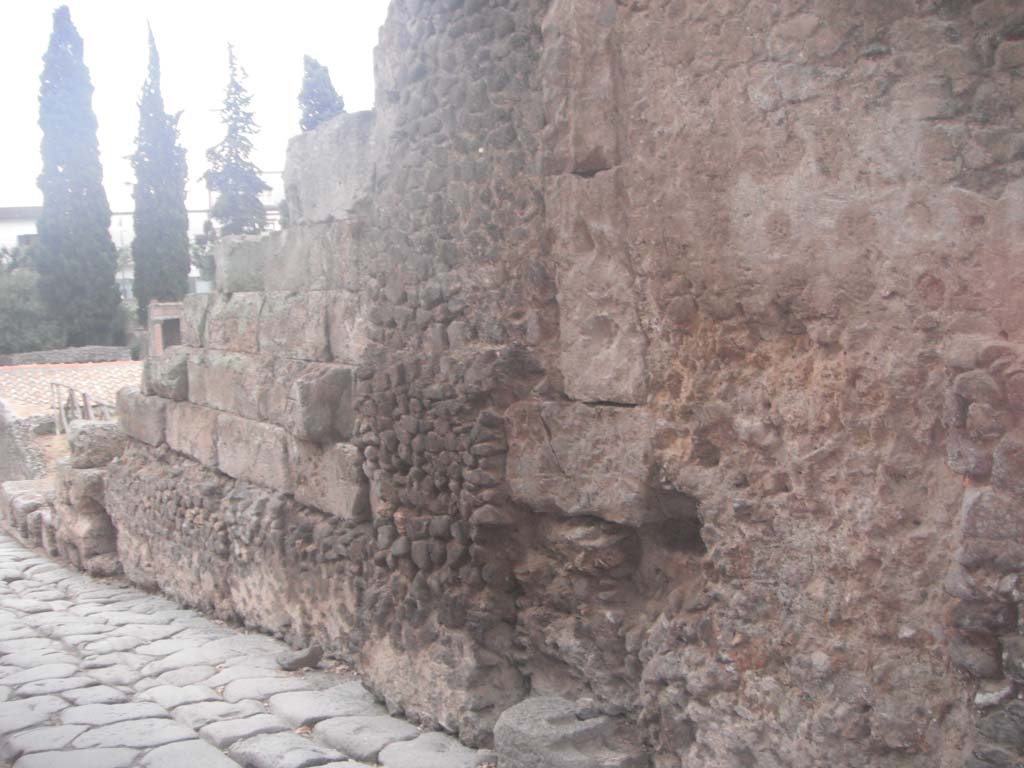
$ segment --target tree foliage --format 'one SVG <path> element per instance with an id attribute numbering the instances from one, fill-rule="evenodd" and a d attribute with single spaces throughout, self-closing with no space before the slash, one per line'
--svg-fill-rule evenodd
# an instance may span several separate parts
<path id="1" fill-rule="evenodd" d="M 9 270 L 0 271 L 0 354 L 7 354 L 63 347 L 65 335 L 51 315 L 39 296 L 39 274 L 29 269 L 20 267 Z"/>
<path id="2" fill-rule="evenodd" d="M 185 151 L 178 145 L 178 120 L 181 114 L 169 115 L 165 112 L 161 90 L 159 54 L 151 30 L 149 36 L 149 67 L 139 103 L 140 116 L 136 150 L 131 160 L 136 176 L 134 191 L 134 239 L 132 245 L 134 268 L 133 292 L 138 302 L 139 319 L 144 322 L 150 300 L 178 301 L 187 293 L 190 263 L 185 188 L 187 171 Z"/>
<path id="3" fill-rule="evenodd" d="M 252 148 L 251 137 L 260 131 L 249 106 L 252 97 L 242 85 L 247 73 L 237 63 L 233 48 L 229 44 L 229 81 L 220 120 L 228 130 L 223 141 L 206 152 L 211 167 L 203 176 L 209 190 L 219 195 L 210 212 L 212 218 L 220 222 L 222 233 L 228 235 L 260 233 L 266 226 L 265 210 L 258 195 L 271 189 L 261 178 L 259 169 L 249 158 Z"/>
<path id="4" fill-rule="evenodd" d="M 309 131 L 331 118 L 345 111 L 344 102 L 334 89 L 328 70 L 315 59 L 307 55 L 304 59 L 304 75 L 302 87 L 299 97 L 299 102 L 302 112 L 300 124 L 302 131 Z"/>
<path id="5" fill-rule="evenodd" d="M 43 194 L 43 209 L 37 225 L 39 236 L 36 264 L 40 277 L 38 290 L 72 346 L 109 342 L 121 298 L 115 281 L 116 261 L 115 248 L 109 231 L 111 214 L 103 184 L 97 137 L 97 124 L 91 102 L 93 88 L 83 58 L 83 42 L 72 22 L 67 6 L 54 11 L 52 32 L 41 78 L 39 123 L 43 133 L 42 146 L 43 170 L 37 182 Z"/>

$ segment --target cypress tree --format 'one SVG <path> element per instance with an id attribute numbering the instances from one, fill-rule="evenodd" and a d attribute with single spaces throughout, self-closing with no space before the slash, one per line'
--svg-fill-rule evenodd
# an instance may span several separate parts
<path id="1" fill-rule="evenodd" d="M 178 301 L 187 293 L 190 264 L 185 189 L 187 171 L 185 152 L 178 144 L 178 120 L 181 113 L 171 116 L 165 112 L 161 91 L 159 55 L 150 29 L 149 34 L 149 67 L 139 103 L 140 117 L 136 151 L 131 159 L 136 175 L 134 194 L 134 239 L 132 245 L 132 255 L 134 263 L 134 294 L 138 301 L 140 321 L 145 322 L 150 299 Z"/>
<path id="2" fill-rule="evenodd" d="M 307 55 L 304 59 L 304 75 L 302 89 L 299 96 L 299 102 L 302 112 L 300 126 L 303 132 L 311 130 L 327 120 L 345 111 L 343 98 L 336 93 L 331 81 L 328 69 L 322 65 L 315 59 Z"/>
<path id="3" fill-rule="evenodd" d="M 40 276 L 39 293 L 67 337 L 67 343 L 75 346 L 109 342 L 115 330 L 120 295 L 116 283 L 116 250 L 109 231 L 112 213 L 103 187 L 97 137 L 97 122 L 90 102 L 93 89 L 83 58 L 83 42 L 73 24 L 66 5 L 53 12 L 53 28 L 41 78 L 39 123 L 43 133 L 42 148 L 43 170 L 37 181 L 43 195 L 43 209 L 37 225 L 40 241 L 35 263 Z"/>
<path id="4" fill-rule="evenodd" d="M 219 195 L 210 212 L 211 217 L 221 223 L 221 230 L 224 235 L 253 234 L 263 231 L 266 224 L 265 210 L 258 196 L 271 188 L 262 181 L 259 169 L 249 159 L 252 143 L 249 137 L 255 135 L 259 129 L 249 108 L 251 96 L 242 85 L 247 73 L 238 65 L 232 46 L 229 44 L 229 82 L 220 118 L 228 130 L 222 142 L 206 152 L 211 167 L 203 176 L 209 190 Z"/>

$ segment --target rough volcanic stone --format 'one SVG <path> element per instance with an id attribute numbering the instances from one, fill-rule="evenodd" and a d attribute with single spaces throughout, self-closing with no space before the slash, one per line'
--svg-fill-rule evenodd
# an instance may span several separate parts
<path id="1" fill-rule="evenodd" d="M 68 425 L 68 441 L 70 446 L 72 467 L 81 469 L 105 466 L 122 453 L 126 442 L 126 436 L 117 423 L 109 422 L 75 420 Z"/>
<path id="2" fill-rule="evenodd" d="M 308 768 L 321 765 L 326 762 L 342 760 L 345 756 L 293 733 L 278 733 L 257 736 L 234 743 L 229 750 L 229 756 L 248 768 Z"/>
<path id="3" fill-rule="evenodd" d="M 361 295 L 345 290 L 327 292 L 327 314 L 329 342 L 331 357 L 335 362 L 351 365 L 358 365 L 363 361 L 369 343 L 369 324 Z"/>
<path id="4" fill-rule="evenodd" d="M 650 763 L 633 727 L 626 723 L 604 716 L 583 720 L 577 719 L 575 703 L 556 697 L 537 697 L 525 700 L 502 713 L 495 727 L 495 747 L 502 768 L 531 768 L 542 765 L 548 768 L 647 768 Z"/>
<path id="5" fill-rule="evenodd" d="M 189 374 L 191 385 L 190 400 L 194 403 L 252 419 L 259 419 L 261 415 L 261 399 L 271 385 L 273 366 L 266 358 L 243 353 L 214 350 L 204 350 L 191 354 L 189 364 Z"/>
<path id="6" fill-rule="evenodd" d="M 452 737 L 436 732 L 421 735 L 409 741 L 395 742 L 381 749 L 378 760 L 384 768 L 475 768 L 477 764 L 475 751 L 464 746 Z"/>
<path id="7" fill-rule="evenodd" d="M 284 651 L 276 657 L 277 664 L 282 669 L 286 671 L 294 671 L 306 668 L 315 668 L 320 662 L 323 656 L 323 649 L 319 644 L 314 644 L 304 649 Z"/>
<path id="8" fill-rule="evenodd" d="M 325 292 L 284 292 L 277 291 L 264 294 L 263 310 L 260 317 L 259 348 L 261 354 L 312 361 L 327 361 L 330 357 L 327 333 L 327 300 Z"/>
<path id="9" fill-rule="evenodd" d="M 354 759 L 373 763 L 377 761 L 380 751 L 391 743 L 414 739 L 420 735 L 420 730 L 408 722 L 387 716 L 349 716 L 332 718 L 319 722 L 314 729 L 314 737 L 335 748 Z"/>
<path id="10" fill-rule="evenodd" d="M 209 306 L 205 322 L 205 348 L 215 350 L 223 350 L 256 354 L 259 350 L 259 320 L 263 302 L 263 294 L 258 292 L 237 292 L 230 294 L 216 294 Z"/>
<path id="11" fill-rule="evenodd" d="M 349 439 L 352 435 L 354 416 L 352 371 L 349 366 L 326 364 L 310 364 L 301 375 L 295 379 L 289 392 L 286 416 L 288 430 L 297 438 L 318 443 L 326 443 Z"/>
<path id="12" fill-rule="evenodd" d="M 271 697 L 269 704 L 271 711 L 295 727 L 312 725 L 322 720 L 335 717 L 366 715 L 382 715 L 384 711 L 373 696 L 359 682 L 349 682 L 321 691 L 296 692 L 282 693 Z"/>
<path id="13" fill-rule="evenodd" d="M 118 391 L 117 406 L 119 423 L 122 429 L 128 436 L 152 446 L 157 446 L 164 442 L 166 421 L 166 401 L 161 398 L 144 395 L 135 388 L 126 387 Z"/>
<path id="14" fill-rule="evenodd" d="M 1018 432 L 1009 434 L 1002 438 L 996 446 L 993 457 L 992 474 L 992 482 L 996 487 L 1012 493 L 1020 500 L 1024 502 L 1024 433 Z"/>

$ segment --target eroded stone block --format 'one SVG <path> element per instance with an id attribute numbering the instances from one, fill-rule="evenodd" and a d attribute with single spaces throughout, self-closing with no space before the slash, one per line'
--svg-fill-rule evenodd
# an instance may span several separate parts
<path id="1" fill-rule="evenodd" d="M 103 467 L 122 453 L 127 439 L 125 434 L 117 423 L 108 422 L 76 420 L 71 422 L 68 428 L 68 438 L 71 454 L 71 465 L 76 468 Z"/>
<path id="2" fill-rule="evenodd" d="M 289 141 L 284 178 L 290 216 L 294 223 L 318 222 L 345 218 L 358 199 L 368 191 L 373 177 L 372 142 L 375 113 L 370 111 L 338 115 L 315 129 L 296 136 Z"/>
<path id="3" fill-rule="evenodd" d="M 329 359 L 329 351 L 327 333 L 327 296 L 323 291 L 297 293 L 277 292 L 266 292 L 260 323 L 259 349 L 263 355 L 294 358 L 315 361 L 325 361 Z"/>
<path id="4" fill-rule="evenodd" d="M 351 221 L 341 220 L 291 226 L 280 232 L 280 247 L 272 269 L 267 270 L 264 279 L 266 291 L 315 291 L 340 288 L 356 290 L 366 267 L 358 246 L 354 241 Z"/>
<path id="5" fill-rule="evenodd" d="M 259 349 L 259 319 L 263 301 L 263 293 L 251 292 L 237 292 L 229 295 L 217 294 L 210 304 L 206 320 L 206 347 L 210 349 L 226 350 L 256 354 Z"/>
<path id="6" fill-rule="evenodd" d="M 202 464 L 211 468 L 217 468 L 217 411 L 191 403 L 169 403 L 166 409 L 166 441 L 173 450 L 186 454 Z"/>
<path id="7" fill-rule="evenodd" d="M 302 374 L 295 379 L 290 388 L 287 406 L 287 428 L 292 434 L 301 439 L 321 443 L 347 439 L 351 437 L 354 421 L 352 369 L 345 366 L 326 364 L 313 364 L 308 366 Z"/>
<path id="8" fill-rule="evenodd" d="M 208 309 L 214 295 L 209 293 L 188 293 L 182 300 L 182 311 L 180 321 L 182 343 L 187 346 L 194 347 L 203 347 L 205 336 L 205 325 Z"/>
<path id="9" fill-rule="evenodd" d="M 218 468 L 224 473 L 236 478 L 247 480 L 271 488 L 287 491 L 291 489 L 291 475 L 288 462 L 287 433 L 279 427 L 229 414 L 222 413 L 217 416 L 217 448 Z"/>
<path id="10" fill-rule="evenodd" d="M 514 405 L 507 413 L 509 428 L 508 479 L 514 497 L 534 507 L 569 516 L 588 515 L 627 525 L 640 525 L 661 520 L 676 513 L 682 516 L 694 513 L 693 509 L 666 510 L 657 500 L 648 482 L 652 465 L 651 437 L 654 430 L 653 419 L 642 410 L 578 404 L 522 402 Z"/>
<path id="11" fill-rule="evenodd" d="M 331 357 L 334 361 L 356 366 L 362 362 L 369 342 L 367 317 L 359 294 L 346 291 L 332 291 L 327 293 L 327 314 L 328 332 Z"/>
<path id="12" fill-rule="evenodd" d="M 216 351 L 195 352 L 189 359 L 189 376 L 191 383 L 191 402 L 253 419 L 260 418 L 260 398 L 269 385 L 270 366 L 267 360 L 258 356 L 241 353 Z"/>
<path id="13" fill-rule="evenodd" d="M 369 485 L 361 469 L 361 460 L 358 449 L 353 445 L 342 443 L 324 446 L 292 437 L 288 449 L 295 497 L 298 501 L 344 519 L 355 520 L 364 520 L 369 518 Z"/>
<path id="14" fill-rule="evenodd" d="M 144 395 L 136 389 L 126 387 L 119 391 L 117 397 L 118 418 L 122 429 L 130 437 L 153 446 L 161 444 L 165 437 L 167 401 L 161 398 Z"/>
<path id="15" fill-rule="evenodd" d="M 166 350 L 160 355 L 147 357 L 144 363 L 143 378 L 143 392 L 147 395 L 153 395 L 176 401 L 183 401 L 189 399 L 189 380 L 188 375 L 189 349 L 179 346 L 175 346 Z"/>

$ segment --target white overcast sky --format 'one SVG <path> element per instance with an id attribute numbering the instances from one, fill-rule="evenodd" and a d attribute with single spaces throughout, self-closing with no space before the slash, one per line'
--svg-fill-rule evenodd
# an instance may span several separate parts
<path id="1" fill-rule="evenodd" d="M 66 0 L 74 22 L 85 43 L 85 58 L 94 88 L 93 105 L 99 124 L 99 138 L 106 190 L 114 211 L 130 210 L 133 175 L 127 157 L 133 152 L 138 120 L 137 101 L 146 72 L 147 56 L 146 22 L 151 22 L 161 58 L 163 95 L 168 112 L 183 111 L 179 125 L 182 145 L 188 152 L 189 208 L 206 208 L 207 194 L 198 180 L 206 168 L 205 150 L 223 137 L 217 113 L 227 81 L 227 42 L 233 42 L 240 62 L 247 71 L 253 109 L 262 132 L 255 138 L 254 161 L 265 171 L 282 171 L 287 140 L 299 131 L 297 97 L 301 84 L 303 55 L 307 53 L 329 67 L 335 88 L 344 97 L 348 111 L 373 108 L 373 51 L 387 10 L 388 0 L 90 0 Z M 62 3 L 43 0 L 0 0 L 0 197 L 0 206 L 38 205 L 42 199 L 35 182 L 40 170 L 38 114 L 39 75 L 52 26 L 52 11 Z"/>

